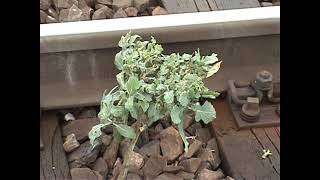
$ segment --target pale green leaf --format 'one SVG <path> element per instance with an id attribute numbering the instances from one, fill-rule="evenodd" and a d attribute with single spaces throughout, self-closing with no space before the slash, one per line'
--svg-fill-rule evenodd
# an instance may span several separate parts
<path id="1" fill-rule="evenodd" d="M 221 63 L 223 61 L 218 62 L 211 67 L 207 74 L 207 78 L 211 76 L 217 72 L 220 68 Z"/>
<path id="2" fill-rule="evenodd" d="M 195 108 L 196 116 L 195 114 L 195 119 L 198 123 L 201 119 L 205 124 L 207 124 L 213 121 L 216 117 L 216 112 L 214 108 L 210 102 L 206 101 L 202 106 L 200 104 L 196 104 L 194 108 Z"/>
<path id="3" fill-rule="evenodd" d="M 174 91 L 171 90 L 164 93 L 164 99 L 167 104 L 170 104 L 174 102 Z"/>
<path id="4" fill-rule="evenodd" d="M 130 77 L 127 82 L 126 84 L 126 88 L 130 96 L 131 94 L 132 96 L 133 92 L 134 92 L 140 88 L 140 83 L 137 77 L 133 76 L 130 76 Z"/>
<path id="5" fill-rule="evenodd" d="M 125 84 L 124 77 L 124 73 L 120 73 L 116 75 L 116 77 L 117 81 L 121 88 L 126 89 Z"/>
<path id="6" fill-rule="evenodd" d="M 111 109 L 111 114 L 116 117 L 121 117 L 125 112 L 125 108 L 122 106 L 113 106 Z"/>
<path id="7" fill-rule="evenodd" d="M 119 52 L 115 55 L 115 59 L 114 63 L 116 66 L 118 70 L 123 70 L 123 58 L 121 52 Z"/>
<path id="8" fill-rule="evenodd" d="M 148 113 L 148 117 L 150 121 L 155 122 L 160 119 L 160 112 L 156 106 L 156 105 L 155 103 L 151 103 L 149 104 Z"/>
<path id="9" fill-rule="evenodd" d="M 190 100 L 188 96 L 188 93 L 187 92 L 183 92 L 183 94 L 182 92 L 178 98 L 179 103 L 183 106 L 187 106 L 190 102 Z"/>
<path id="10" fill-rule="evenodd" d="M 211 64 L 212 64 L 218 61 L 218 58 L 216 56 L 218 55 L 213 53 L 211 56 L 205 56 L 204 60 L 204 64 L 208 65 Z"/>
<path id="11" fill-rule="evenodd" d="M 184 151 L 187 152 L 188 152 L 189 146 L 189 144 L 187 140 L 184 132 L 183 125 L 184 124 L 182 120 L 178 125 L 178 129 L 180 136 L 182 139 L 184 143 Z"/>
<path id="12" fill-rule="evenodd" d="M 144 101 L 140 101 L 140 106 L 143 110 L 143 112 L 147 112 L 147 111 L 149 107 L 149 103 Z"/>
<path id="13" fill-rule="evenodd" d="M 124 137 L 131 139 L 134 139 L 136 135 L 134 129 L 132 127 L 122 124 L 114 124 L 119 133 Z"/>
<path id="14" fill-rule="evenodd" d="M 182 121 L 183 117 L 183 112 L 184 108 L 180 107 L 176 105 L 175 104 L 171 110 L 170 114 L 172 122 L 176 124 L 178 124 Z"/>
<path id="15" fill-rule="evenodd" d="M 125 108 L 129 111 L 131 111 L 133 109 L 134 103 L 134 98 L 135 97 L 131 96 L 127 99 L 127 102 L 125 104 Z"/>
<path id="16" fill-rule="evenodd" d="M 90 138 L 90 144 L 92 145 L 92 149 L 96 147 L 96 146 L 100 144 L 100 142 L 99 138 L 101 137 L 102 133 L 101 128 L 107 127 L 106 126 L 111 124 L 111 120 L 109 123 L 104 124 L 100 124 L 93 126 L 89 133 L 88 134 L 89 140 Z"/>
<path id="17" fill-rule="evenodd" d="M 113 139 L 116 141 L 114 142 L 121 143 L 122 139 L 123 141 L 123 136 L 119 133 L 116 127 L 117 126 L 113 126 Z"/>

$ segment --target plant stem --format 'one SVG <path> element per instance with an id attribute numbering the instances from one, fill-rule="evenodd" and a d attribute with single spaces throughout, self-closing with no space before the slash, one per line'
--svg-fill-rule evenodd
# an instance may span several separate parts
<path id="1" fill-rule="evenodd" d="M 137 131 L 135 139 L 132 141 L 131 141 L 127 152 L 124 158 L 123 165 L 120 172 L 118 177 L 117 180 L 125 180 L 127 176 L 128 172 L 128 165 L 131 155 L 136 144 L 138 139 L 139 139 L 140 134 L 144 131 L 145 127 L 145 125 L 143 125 L 142 128 L 138 128 Z"/>

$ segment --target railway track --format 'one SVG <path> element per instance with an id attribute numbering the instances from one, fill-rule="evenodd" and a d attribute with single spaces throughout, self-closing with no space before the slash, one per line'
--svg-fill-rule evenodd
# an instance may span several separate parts
<path id="1" fill-rule="evenodd" d="M 223 66 L 214 79 L 209 79 L 206 83 L 208 87 L 223 92 L 227 91 L 229 79 L 244 82 L 249 82 L 259 70 L 267 70 L 272 73 L 275 81 L 280 81 L 280 6 L 240 9 L 180 14 L 172 14 L 164 16 L 152 16 L 102 20 L 96 21 L 85 21 L 62 23 L 40 24 L 40 107 L 42 112 L 41 123 L 41 134 L 44 150 L 40 152 L 41 162 L 40 175 L 42 179 L 71 179 L 66 155 L 63 150 L 60 127 L 59 121 L 56 116 L 57 110 L 94 106 L 100 105 L 101 96 L 105 89 L 111 89 L 117 83 L 115 76 L 117 72 L 113 65 L 114 56 L 118 52 L 117 43 L 121 36 L 129 31 L 141 35 L 145 38 L 153 36 L 163 44 L 166 53 L 177 52 L 193 53 L 198 47 L 203 54 L 217 53 L 223 62 Z M 277 144 L 280 139 L 280 135 L 270 137 L 254 128 L 238 132 L 231 122 L 231 112 L 224 110 L 227 106 L 226 102 L 218 102 L 217 104 L 221 118 L 217 122 L 213 129 L 223 152 L 223 169 L 230 175 L 234 176 L 237 180 L 242 178 L 249 179 L 254 177 L 251 171 L 236 164 L 235 158 L 239 161 L 256 164 L 259 168 L 261 176 L 255 175 L 257 179 L 268 177 L 267 171 L 272 174 L 270 179 L 278 179 L 280 172 L 278 161 L 280 156 L 280 149 Z M 239 146 L 253 146 L 253 150 L 257 155 L 265 147 L 273 148 L 278 153 L 268 162 L 263 162 L 263 166 L 268 167 L 265 172 L 257 160 L 258 156 L 247 161 L 247 149 L 242 149 L 242 158 L 232 157 L 233 151 L 229 149 L 236 147 L 231 143 L 235 140 Z M 280 127 L 263 131 L 280 133 Z M 246 141 L 253 137 L 255 142 Z M 243 139 L 237 139 L 239 132 Z M 229 136 L 229 132 L 234 136 Z"/>

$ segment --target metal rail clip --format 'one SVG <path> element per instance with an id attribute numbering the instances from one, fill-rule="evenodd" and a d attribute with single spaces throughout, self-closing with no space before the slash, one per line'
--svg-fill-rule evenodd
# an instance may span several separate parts
<path id="1" fill-rule="evenodd" d="M 232 80 L 228 80 L 228 94 L 229 104 L 239 129 L 249 128 L 254 127 L 262 127 L 276 125 L 280 124 L 280 82 L 273 82 L 273 77 L 271 73 L 264 70 L 257 73 L 255 79 L 248 83 L 239 83 Z"/>

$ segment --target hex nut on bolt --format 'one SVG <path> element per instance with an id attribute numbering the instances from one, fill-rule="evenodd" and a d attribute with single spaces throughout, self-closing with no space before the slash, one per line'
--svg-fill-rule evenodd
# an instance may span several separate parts
<path id="1" fill-rule="evenodd" d="M 271 88 L 272 84 L 273 77 L 271 73 L 269 71 L 263 70 L 261 71 L 260 71 L 256 74 L 256 78 L 254 82 L 258 89 L 259 88 L 261 90 L 269 90 Z"/>

